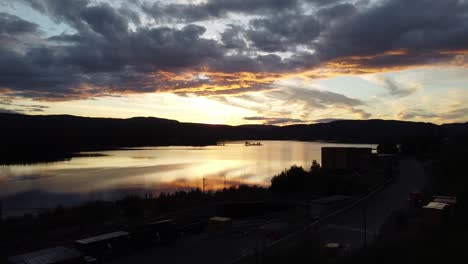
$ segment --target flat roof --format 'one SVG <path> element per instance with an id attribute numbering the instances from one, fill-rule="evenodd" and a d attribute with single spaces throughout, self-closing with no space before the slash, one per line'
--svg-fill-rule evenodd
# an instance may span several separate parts
<path id="1" fill-rule="evenodd" d="M 88 244 L 92 243 L 106 240 L 129 235 L 129 233 L 125 231 L 115 231 L 117 232 L 108 233 L 96 236 L 83 239 L 77 240 L 74 242 L 81 244 Z"/>
<path id="2" fill-rule="evenodd" d="M 338 243 L 328 243 L 324 246 L 327 248 L 339 248 L 340 246 L 340 244 Z"/>
<path id="3" fill-rule="evenodd" d="M 446 196 L 435 196 L 433 197 L 435 202 L 441 202 L 451 204 L 455 204 L 457 203 L 457 199 L 456 197 Z"/>
<path id="4" fill-rule="evenodd" d="M 449 204 L 440 202 L 430 202 L 430 203 L 423 207 L 423 208 L 430 209 L 444 210 L 445 208 L 449 206 Z"/>
<path id="5" fill-rule="evenodd" d="M 457 199 L 455 198 L 445 198 L 439 197 L 432 200 L 435 202 L 440 202 L 450 204 L 455 204 L 457 203 Z"/>
<path id="6" fill-rule="evenodd" d="M 60 247 L 49 248 L 32 252 L 19 255 L 11 257 L 8 260 L 13 263 L 18 264 L 51 264 L 61 262 L 66 260 L 75 259 L 81 257 L 83 254 L 77 250 L 61 246 Z"/>
<path id="7" fill-rule="evenodd" d="M 166 219 L 164 220 L 160 220 L 152 222 L 147 223 L 146 225 L 155 225 L 165 223 L 175 222 L 174 221 L 173 219 Z"/>
<path id="8" fill-rule="evenodd" d="M 212 221 L 226 222 L 231 220 L 230 218 L 222 217 L 213 217 L 209 219 Z"/>

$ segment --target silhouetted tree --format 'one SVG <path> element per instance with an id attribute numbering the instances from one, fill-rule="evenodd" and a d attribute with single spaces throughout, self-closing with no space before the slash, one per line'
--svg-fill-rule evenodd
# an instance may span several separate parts
<path id="1" fill-rule="evenodd" d="M 128 196 L 122 200 L 123 213 L 126 218 L 131 219 L 135 219 L 140 218 L 143 216 L 144 212 L 143 203 L 142 204 L 143 199 L 141 197 L 132 195 Z"/>
<path id="2" fill-rule="evenodd" d="M 310 174 L 301 167 L 294 165 L 292 167 L 286 170 L 275 176 L 271 180 L 271 191 L 278 193 L 288 193 L 300 191 L 307 191 L 310 187 L 311 182 L 310 178 Z"/>
<path id="3" fill-rule="evenodd" d="M 397 154 L 399 151 L 398 147 L 396 144 L 392 143 L 382 143 L 377 146 L 377 152 L 380 154 Z"/>
<path id="4" fill-rule="evenodd" d="M 321 169 L 321 165 L 315 160 L 313 160 L 312 163 L 310 170 L 310 173 L 312 176 L 320 174 Z"/>

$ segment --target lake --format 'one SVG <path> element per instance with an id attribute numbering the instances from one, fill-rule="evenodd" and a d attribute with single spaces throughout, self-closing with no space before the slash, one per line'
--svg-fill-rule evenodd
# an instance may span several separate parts
<path id="1" fill-rule="evenodd" d="M 179 146 L 171 147 L 151 147 L 82 153 L 68 161 L 27 165 L 9 165 L 0 167 L 0 194 L 6 214 L 39 208 L 47 208 L 59 205 L 73 205 L 92 200 L 108 200 L 117 199 L 129 194 L 144 194 L 150 192 L 154 195 L 164 192 L 202 187 L 204 177 L 206 181 L 206 189 L 211 190 L 243 184 L 254 184 L 269 187 L 271 177 L 295 164 L 308 169 L 314 159 L 321 162 L 321 148 L 329 146 L 376 147 L 376 145 L 288 141 L 261 141 L 262 146 L 245 146 L 244 141 L 226 142 L 224 146 L 188 147 Z"/>

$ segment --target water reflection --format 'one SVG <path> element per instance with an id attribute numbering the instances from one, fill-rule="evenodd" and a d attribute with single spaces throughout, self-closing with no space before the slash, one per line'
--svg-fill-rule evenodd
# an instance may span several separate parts
<path id="1" fill-rule="evenodd" d="M 114 199 L 130 193 L 152 192 L 154 194 L 164 191 L 202 187 L 202 177 L 207 179 L 208 189 L 216 189 L 243 184 L 269 185 L 271 177 L 294 164 L 308 168 L 314 158 L 320 162 L 321 146 L 349 146 L 376 147 L 372 145 L 358 145 L 312 142 L 282 141 L 262 141 L 262 146 L 246 147 L 244 141 L 228 142 L 223 146 L 195 147 L 154 147 L 85 153 L 68 161 L 44 164 L 0 166 L 0 197 L 7 202 L 3 206 L 40 206 L 44 207 L 59 203 L 68 204 L 97 199 Z"/>

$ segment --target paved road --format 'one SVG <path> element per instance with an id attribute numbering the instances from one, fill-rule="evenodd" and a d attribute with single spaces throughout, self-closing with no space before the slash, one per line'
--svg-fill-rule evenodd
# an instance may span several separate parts
<path id="1" fill-rule="evenodd" d="M 399 167 L 400 175 L 389 185 L 383 190 L 368 200 L 357 205 L 357 206 L 329 221 L 320 230 L 320 234 L 322 242 L 336 242 L 345 244 L 349 244 L 353 248 L 357 248 L 363 246 L 364 236 L 363 228 L 365 211 L 367 213 L 367 228 L 368 232 L 367 241 L 371 241 L 382 226 L 389 215 L 396 209 L 403 208 L 407 205 L 407 199 L 411 191 L 420 190 L 427 185 L 427 177 L 421 163 L 413 159 L 406 159 L 400 161 Z"/>

